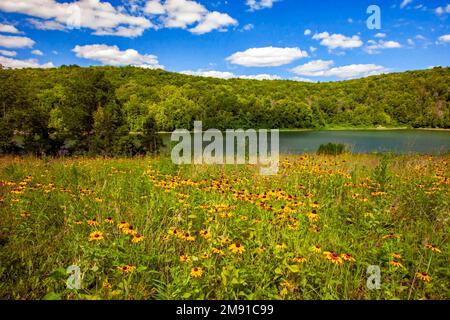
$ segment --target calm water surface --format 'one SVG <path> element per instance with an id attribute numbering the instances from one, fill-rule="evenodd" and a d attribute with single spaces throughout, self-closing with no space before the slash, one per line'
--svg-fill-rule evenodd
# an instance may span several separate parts
<path id="1" fill-rule="evenodd" d="M 286 131 L 280 132 L 280 153 L 287 154 L 300 154 L 310 152 L 316 152 L 319 146 L 330 142 L 346 144 L 351 151 L 355 153 L 388 152 L 387 151 L 401 154 L 410 153 L 433 154 L 438 154 L 446 152 L 450 150 L 450 131 L 412 130 L 355 130 L 327 131 Z M 167 143 L 170 139 L 170 134 L 163 134 L 163 140 Z"/>

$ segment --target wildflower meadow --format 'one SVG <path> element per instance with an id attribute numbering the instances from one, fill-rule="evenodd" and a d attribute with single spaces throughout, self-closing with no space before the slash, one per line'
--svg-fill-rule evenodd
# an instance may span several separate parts
<path id="1" fill-rule="evenodd" d="M 0 298 L 5 299 L 320 299 L 450 299 L 449 243 L 450 156 L 352 154 L 334 156 L 307 154 L 281 157 L 278 175 L 262 176 L 256 165 L 174 165 L 169 157 L 97 158 L 79 157 L 65 158 L 2 157 L 0 163 Z M 369 285 L 371 275 L 367 271 L 370 265 L 379 271 L 378 288 Z"/>

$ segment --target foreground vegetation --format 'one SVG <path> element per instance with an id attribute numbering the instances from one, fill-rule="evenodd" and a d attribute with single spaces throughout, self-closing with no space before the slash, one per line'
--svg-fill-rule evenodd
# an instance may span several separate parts
<path id="1" fill-rule="evenodd" d="M 262 81 L 238 79 L 225 80 L 190 76 L 162 71 L 130 67 L 96 67 L 84 68 L 69 66 L 45 70 L 40 69 L 0 70 L 0 152 L 8 153 L 15 152 L 39 154 L 76 154 L 107 155 L 148 153 L 154 151 L 157 146 L 154 131 L 172 131 L 177 128 L 192 129 L 194 120 L 202 121 L 204 128 L 230 129 L 265 128 L 271 129 L 349 127 L 415 127 L 450 128 L 450 67 L 375 76 L 363 79 L 330 83 L 304 83 L 292 81 Z"/>
<path id="2" fill-rule="evenodd" d="M 5 157 L 0 162 L 0 298 L 7 299 L 324 299 L 450 299 L 449 242 L 450 157 L 353 155 L 345 154 L 336 156 L 303 155 L 284 158 L 278 176 L 260 177 L 257 168 L 250 166 L 174 166 L 169 159 L 144 157 L 131 159 L 94 158 L 48 159 Z M 66 267 L 78 265 L 82 273 L 81 289 L 73 290 L 66 289 Z M 366 286 L 368 265 L 378 265 L 381 270 L 381 289 L 371 291 Z"/>

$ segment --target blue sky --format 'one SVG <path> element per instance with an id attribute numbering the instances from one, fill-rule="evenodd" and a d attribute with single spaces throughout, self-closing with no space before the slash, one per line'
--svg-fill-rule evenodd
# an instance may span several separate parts
<path id="1" fill-rule="evenodd" d="M 302 81 L 331 81 L 356 78 L 379 73 L 421 69 L 437 66 L 449 66 L 450 48 L 450 5 L 447 1 L 397 0 L 388 1 L 342 0 L 338 1 L 260 0 L 196 1 L 186 0 L 79 0 L 75 1 L 49 0 L 1 0 L 0 5 L 0 64 L 11 68 L 29 67 L 48 67 L 72 64 L 83 66 L 96 65 L 136 65 L 149 68 L 163 68 L 169 71 L 226 78 L 243 77 L 262 79 L 290 79 Z M 373 3 L 381 9 L 381 29 L 370 30 L 366 24 L 368 18 L 367 9 Z"/>

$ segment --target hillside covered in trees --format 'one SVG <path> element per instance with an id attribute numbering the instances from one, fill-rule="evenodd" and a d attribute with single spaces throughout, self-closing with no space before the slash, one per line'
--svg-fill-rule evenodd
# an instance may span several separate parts
<path id="1" fill-rule="evenodd" d="M 202 120 L 204 128 L 281 128 L 320 128 L 340 126 L 356 127 L 395 126 L 450 128 L 450 68 L 436 68 L 429 70 L 389 74 L 348 81 L 324 83 L 308 83 L 282 80 L 264 81 L 237 79 L 226 80 L 191 76 L 159 70 L 153 70 L 131 67 L 92 67 L 64 66 L 53 69 L 0 69 L 0 152 L 24 151 L 39 154 L 54 154 L 63 151 L 67 153 L 132 154 L 153 150 L 157 146 L 156 131 L 171 131 L 177 128 L 192 128 L 193 120 Z"/>

